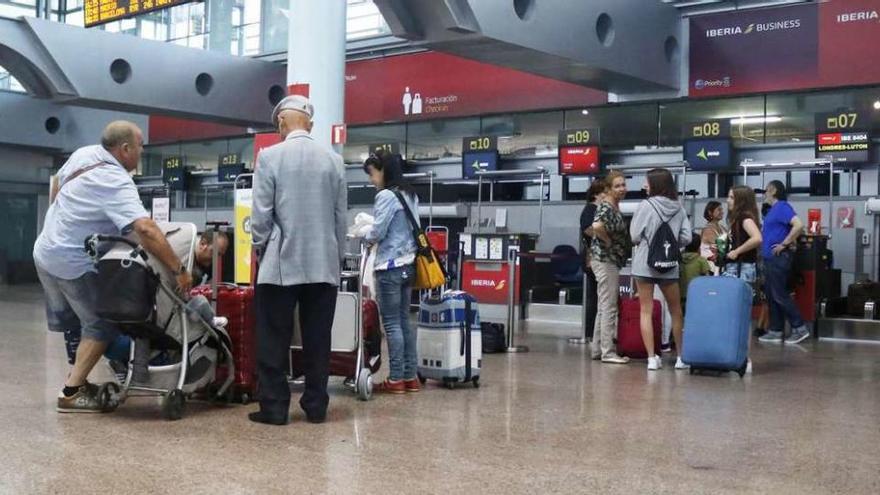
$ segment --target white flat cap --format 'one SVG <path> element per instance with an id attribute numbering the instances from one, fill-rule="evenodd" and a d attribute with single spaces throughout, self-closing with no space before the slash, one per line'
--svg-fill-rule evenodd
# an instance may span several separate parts
<path id="1" fill-rule="evenodd" d="M 282 99 L 275 107 L 272 113 L 272 120 L 273 124 L 277 123 L 278 116 L 282 110 L 291 110 L 305 113 L 311 120 L 314 114 L 314 108 L 307 97 L 299 95 L 291 95 Z"/>

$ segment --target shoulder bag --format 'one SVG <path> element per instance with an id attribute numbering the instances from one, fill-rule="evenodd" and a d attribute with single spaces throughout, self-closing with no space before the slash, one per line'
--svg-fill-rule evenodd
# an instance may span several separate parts
<path id="1" fill-rule="evenodd" d="M 417 249 L 415 261 L 415 268 L 416 274 L 413 288 L 419 290 L 433 289 L 444 285 L 447 281 L 447 275 L 445 269 L 439 261 L 435 251 L 431 246 L 424 232 L 420 227 L 408 205 L 399 191 L 395 190 L 394 193 L 398 200 L 401 204 L 412 228 L 412 233 Z"/>

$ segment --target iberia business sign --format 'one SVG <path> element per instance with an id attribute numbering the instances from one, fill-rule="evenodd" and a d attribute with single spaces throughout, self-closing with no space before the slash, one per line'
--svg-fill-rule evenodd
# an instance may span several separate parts
<path id="1" fill-rule="evenodd" d="M 607 93 L 540 76 L 437 52 L 422 53 L 350 62 L 346 64 L 346 122 L 350 125 L 384 122 L 430 119 L 541 109 L 599 105 L 607 103 Z"/>
<path id="2" fill-rule="evenodd" d="M 694 17 L 690 25 L 690 95 L 695 97 L 864 84 L 880 82 L 880 64 L 873 63 L 880 55 L 880 0 L 830 0 L 826 2 L 766 9 L 761 9 Z"/>

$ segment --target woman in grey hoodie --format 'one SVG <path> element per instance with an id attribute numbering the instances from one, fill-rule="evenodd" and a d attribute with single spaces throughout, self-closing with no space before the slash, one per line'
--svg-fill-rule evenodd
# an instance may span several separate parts
<path id="1" fill-rule="evenodd" d="M 664 272 L 657 271 L 648 264 L 649 247 L 653 238 L 663 223 L 667 223 L 676 237 L 679 245 L 670 247 L 677 250 L 691 242 L 691 224 L 684 209 L 678 200 L 677 188 L 671 173 L 666 169 L 657 168 L 647 172 L 647 191 L 649 198 L 640 204 L 631 223 L 630 234 L 636 248 L 633 260 L 632 273 L 636 280 L 641 312 L 640 318 L 642 338 L 648 354 L 648 370 L 656 370 L 662 367 L 661 357 L 655 354 L 654 337 L 652 319 L 654 286 L 658 285 L 666 300 L 672 321 L 672 330 L 679 357 L 675 365 L 675 369 L 688 369 L 680 357 L 683 344 L 682 334 L 683 322 L 679 283 L 679 266 Z"/>

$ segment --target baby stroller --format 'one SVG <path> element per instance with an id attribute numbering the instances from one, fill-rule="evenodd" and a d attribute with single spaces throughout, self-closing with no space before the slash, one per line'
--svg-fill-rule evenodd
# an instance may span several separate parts
<path id="1" fill-rule="evenodd" d="M 103 385 L 99 396 L 108 409 L 113 409 L 129 397 L 162 396 L 162 415 L 169 420 L 181 419 L 187 398 L 206 390 L 214 382 L 217 365 L 222 363 L 232 369 L 233 363 L 230 339 L 222 326 L 216 325 L 207 300 L 195 298 L 188 303 L 177 292 L 175 275 L 158 261 L 151 258 L 133 238 L 94 234 L 86 240 L 86 250 L 96 261 L 99 282 L 96 312 L 101 317 L 117 325 L 122 335 L 130 338 L 128 357 L 122 365 L 126 372 L 120 388 L 115 382 Z M 191 223 L 162 223 L 160 227 L 176 254 L 189 271 L 193 268 L 197 231 Z M 212 395 L 222 399 L 231 383 L 233 372 Z"/>

